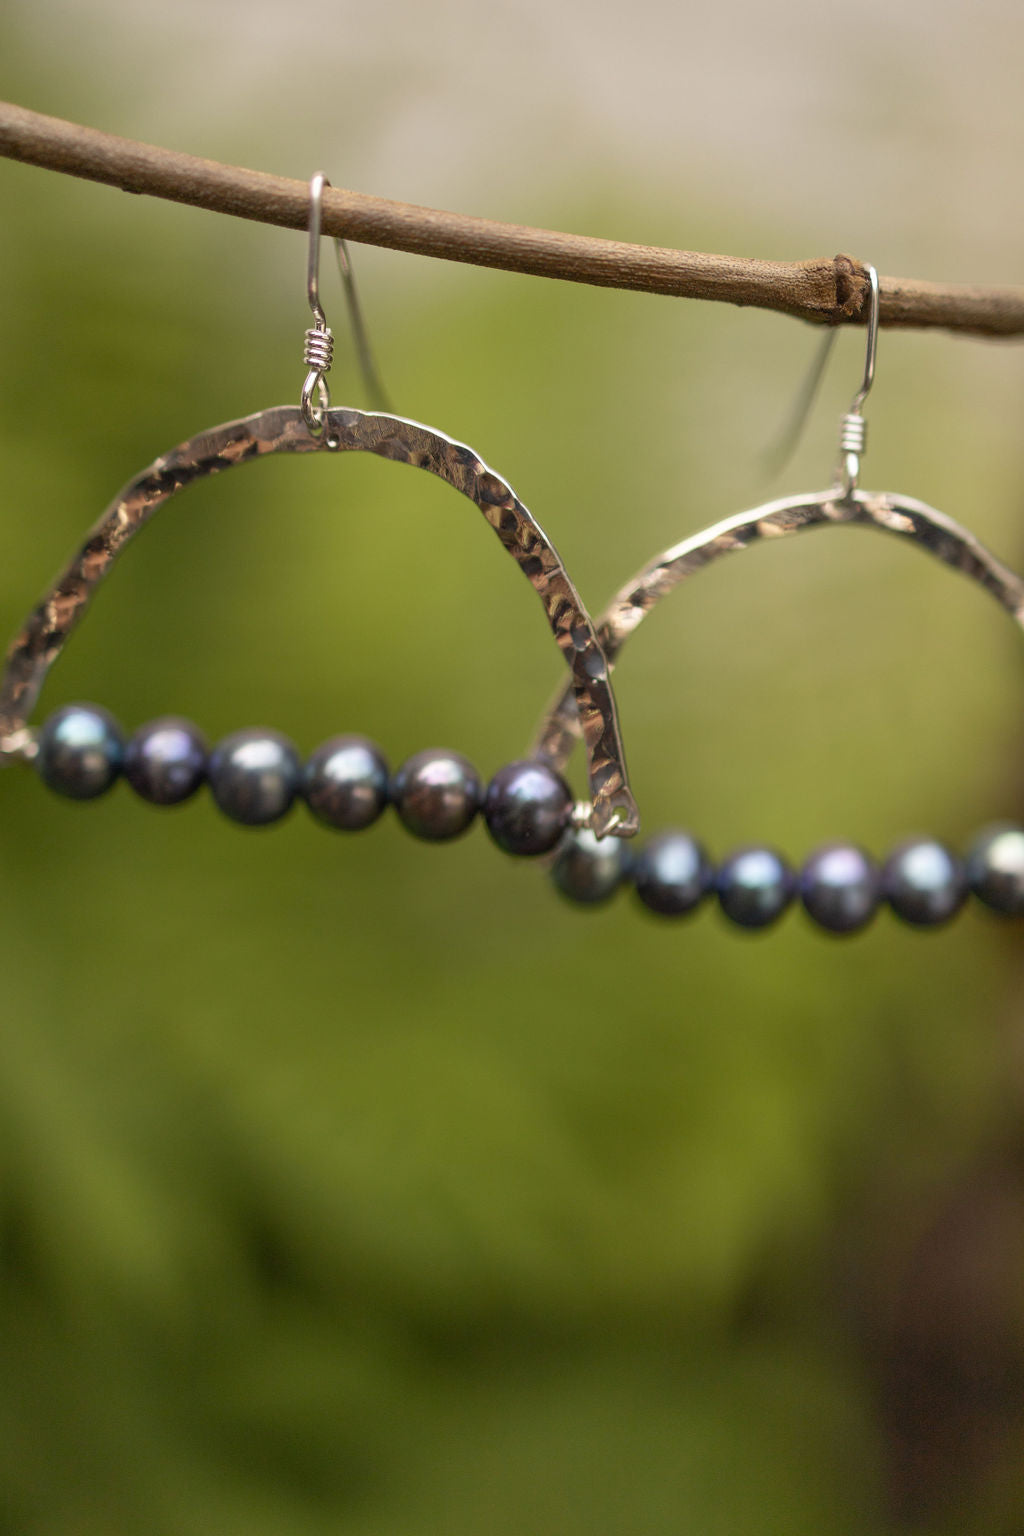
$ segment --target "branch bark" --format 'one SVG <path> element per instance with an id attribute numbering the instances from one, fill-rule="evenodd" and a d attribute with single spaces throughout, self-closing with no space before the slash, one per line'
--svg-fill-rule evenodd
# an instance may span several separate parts
<path id="1" fill-rule="evenodd" d="M 328 188 L 323 197 L 323 233 L 356 242 L 470 264 L 594 285 L 758 307 L 825 324 L 855 323 L 864 320 L 868 287 L 864 266 L 848 256 L 787 263 L 648 247 L 503 223 L 388 200 L 339 188 Z M 122 138 L 0 102 L 0 154 L 14 160 L 226 214 L 295 229 L 307 228 L 309 183 L 225 165 Z M 991 337 L 1024 336 L 1024 287 L 984 288 L 884 277 L 881 283 L 880 322 L 886 326 L 939 328 Z"/>

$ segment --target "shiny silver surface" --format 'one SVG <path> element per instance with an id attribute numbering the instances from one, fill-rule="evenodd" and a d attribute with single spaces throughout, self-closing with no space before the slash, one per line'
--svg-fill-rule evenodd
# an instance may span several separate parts
<path id="1" fill-rule="evenodd" d="M 158 508 L 189 483 L 271 454 L 364 451 L 429 472 L 455 487 L 477 506 L 536 591 L 571 674 L 572 713 L 586 743 L 595 831 L 625 836 L 637 830 L 638 814 L 628 783 L 608 669 L 591 620 L 554 547 L 512 489 L 469 448 L 430 428 L 396 416 L 334 408 L 321 438 L 311 437 L 299 407 L 281 406 L 206 431 L 163 456 L 124 487 L 10 645 L 0 687 L 0 757 L 27 756 L 25 728 L 47 674 L 118 555 Z M 448 533 L 435 529 L 432 536 L 442 544 Z"/>
<path id="2" fill-rule="evenodd" d="M 952 519 L 920 502 L 897 494 L 856 491 L 850 497 L 834 490 L 776 501 L 719 522 L 661 553 L 619 590 L 598 622 L 598 637 L 611 669 L 625 641 L 647 615 L 670 591 L 718 559 L 764 541 L 787 537 L 825 525 L 850 525 L 871 528 L 906 539 L 984 588 L 1024 629 L 1024 581 L 992 555 L 977 539 Z M 568 764 L 579 729 L 572 692 L 562 689 L 541 725 L 534 752 L 561 771 Z"/>
<path id="3" fill-rule="evenodd" d="M 307 265 L 307 299 L 315 322 L 314 327 L 306 331 L 303 361 L 308 370 L 301 391 L 300 402 L 304 420 L 310 433 L 317 438 L 322 434 L 330 402 L 329 388 L 325 376 L 332 366 L 334 342 L 319 296 L 319 261 L 322 215 L 322 194 L 324 186 L 330 184 L 322 173 L 318 172 L 311 178 Z M 317 395 L 317 406 L 312 402 Z"/>

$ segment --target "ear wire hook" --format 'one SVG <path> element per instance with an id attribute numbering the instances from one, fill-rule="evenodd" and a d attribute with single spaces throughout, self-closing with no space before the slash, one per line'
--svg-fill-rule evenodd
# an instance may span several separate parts
<path id="1" fill-rule="evenodd" d="M 821 339 L 816 353 L 805 375 L 789 414 L 775 442 L 764 453 L 764 467 L 768 479 L 776 479 L 786 467 L 801 439 L 828 365 L 838 332 L 838 327 L 830 327 Z"/>
<path id="2" fill-rule="evenodd" d="M 314 318 L 314 326 L 306 331 L 303 359 L 308 370 L 301 392 L 301 411 L 311 436 L 320 437 L 325 433 L 330 402 L 329 390 L 324 377 L 332 366 L 334 340 L 319 298 L 319 259 L 322 213 L 322 188 L 329 184 L 323 173 L 316 173 L 310 182 L 309 236 L 307 270 L 307 294 L 309 306 Z M 313 403 L 314 393 L 317 397 L 317 405 Z"/>
<path id="3" fill-rule="evenodd" d="M 356 287 L 354 272 L 346 241 L 336 236 L 334 243 L 338 267 L 344 289 L 350 326 L 366 397 L 373 410 L 393 414 L 391 403 L 376 367 Z"/>
<path id="4" fill-rule="evenodd" d="M 303 359 L 308 371 L 301 391 L 301 409 L 307 428 L 314 437 L 321 437 L 325 431 L 331 400 L 326 378 L 333 361 L 334 337 L 327 323 L 319 292 L 319 260 L 322 220 L 322 191 L 331 182 L 321 173 L 315 173 L 310 184 L 309 237 L 307 267 L 307 297 L 315 325 L 306 331 Z M 389 401 L 375 366 L 359 301 L 350 257 L 344 239 L 336 238 L 334 242 L 350 323 L 366 394 L 374 409 L 390 411 Z M 326 439 L 326 446 L 332 446 L 330 439 Z"/>
<path id="5" fill-rule="evenodd" d="M 876 360 L 880 302 L 877 269 L 870 265 L 866 268 L 870 286 L 870 300 L 868 317 L 864 372 L 862 382 L 853 399 L 849 410 L 841 419 L 839 446 L 840 450 L 839 485 L 844 497 L 850 497 L 857 488 L 861 457 L 865 451 L 867 427 L 861 410 L 874 381 Z"/>

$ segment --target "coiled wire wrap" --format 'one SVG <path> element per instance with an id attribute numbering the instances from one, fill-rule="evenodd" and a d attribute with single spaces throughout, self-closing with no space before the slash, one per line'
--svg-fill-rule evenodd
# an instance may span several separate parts
<path id="1" fill-rule="evenodd" d="M 840 453 L 849 453 L 860 454 L 865 452 L 867 432 L 867 422 L 862 415 L 851 413 L 844 415 L 841 419 L 840 438 Z"/>
<path id="2" fill-rule="evenodd" d="M 329 389 L 325 381 L 325 374 L 330 370 L 333 361 L 334 339 L 329 327 L 319 325 L 306 331 L 303 356 L 304 363 L 308 370 L 301 392 L 301 407 L 304 420 L 311 434 L 318 437 L 323 432 L 330 403 Z M 313 402 L 314 392 L 317 396 L 317 406 Z"/>
<path id="3" fill-rule="evenodd" d="M 862 415 L 855 411 L 846 414 L 841 419 L 840 430 L 840 484 L 845 496 L 850 496 L 857 487 L 860 470 L 860 459 L 866 447 L 867 424 Z"/>

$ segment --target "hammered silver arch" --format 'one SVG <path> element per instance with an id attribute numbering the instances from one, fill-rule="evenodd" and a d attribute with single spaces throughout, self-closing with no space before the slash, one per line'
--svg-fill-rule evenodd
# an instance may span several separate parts
<path id="1" fill-rule="evenodd" d="M 624 643 L 646 616 L 670 591 L 717 560 L 757 544 L 830 525 L 863 526 L 906 539 L 987 590 L 1024 630 L 1024 581 L 957 522 L 920 501 L 896 494 L 833 490 L 779 500 L 729 518 L 695 534 L 658 555 L 621 588 L 598 621 L 597 634 L 609 667 L 613 668 Z M 566 766 L 581 731 L 571 691 L 561 690 L 542 721 L 533 753 L 560 770 Z"/>
<path id="2" fill-rule="evenodd" d="M 244 462 L 279 453 L 364 451 L 423 469 L 454 486 L 476 505 L 540 597 L 553 635 L 570 670 L 574 716 L 586 746 L 595 831 L 623 836 L 634 834 L 640 821 L 629 785 L 608 668 L 592 621 L 551 542 L 511 488 L 468 447 L 431 428 L 401 417 L 342 408 L 328 412 L 328 428 L 319 439 L 310 435 L 299 408 L 283 405 L 207 430 L 163 455 L 122 489 L 10 645 L 0 686 L 0 754 L 26 757 L 27 723 L 48 673 L 120 552 L 165 501 L 190 484 Z M 434 529 L 437 542 L 447 536 Z"/>

